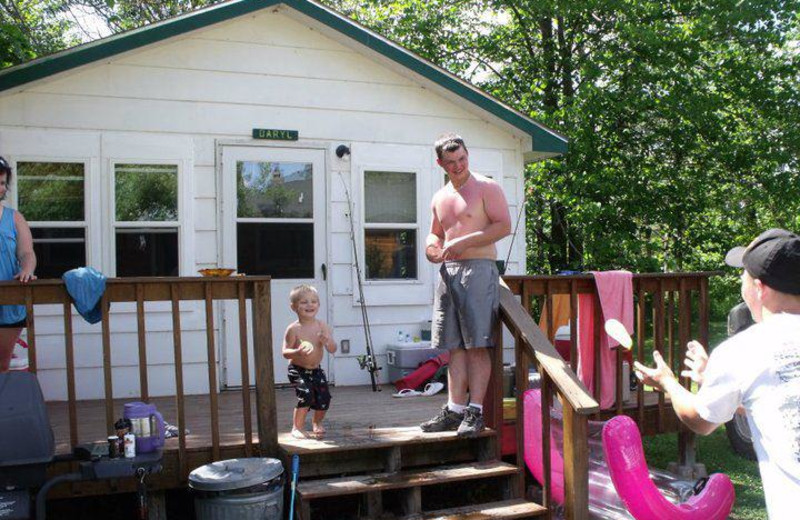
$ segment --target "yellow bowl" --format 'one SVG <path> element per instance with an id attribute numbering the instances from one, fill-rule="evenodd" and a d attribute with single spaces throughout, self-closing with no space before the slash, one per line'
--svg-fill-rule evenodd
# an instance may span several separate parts
<path id="1" fill-rule="evenodd" d="M 202 276 L 207 277 L 226 277 L 230 275 L 235 272 L 235 269 L 225 268 L 209 268 L 205 269 L 202 269 L 198 271 Z"/>

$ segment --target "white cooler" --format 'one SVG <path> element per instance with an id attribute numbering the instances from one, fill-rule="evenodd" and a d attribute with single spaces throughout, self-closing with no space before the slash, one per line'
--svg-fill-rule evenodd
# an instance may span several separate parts
<path id="1" fill-rule="evenodd" d="M 442 353 L 443 351 L 431 347 L 430 341 L 421 341 L 419 342 L 401 342 L 389 344 L 386 349 L 387 355 L 387 373 L 389 381 L 393 382 L 404 377 L 414 371 L 424 362 Z"/>

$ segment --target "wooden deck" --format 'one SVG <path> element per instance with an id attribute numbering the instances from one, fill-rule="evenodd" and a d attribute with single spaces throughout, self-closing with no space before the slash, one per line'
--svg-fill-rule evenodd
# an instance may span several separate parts
<path id="1" fill-rule="evenodd" d="M 430 397 L 422 396 L 393 399 L 394 386 L 384 385 L 381 392 L 372 392 L 369 386 L 343 387 L 332 387 L 333 400 L 325 422 L 331 439 L 346 437 L 351 430 L 414 426 L 436 414 L 447 399 L 446 391 Z M 240 391 L 227 391 L 219 394 L 220 446 L 234 446 L 243 445 L 245 441 L 243 420 L 242 395 Z M 186 427 L 189 431 L 186 437 L 187 449 L 207 448 L 211 443 L 210 401 L 207 395 L 195 396 L 186 396 Z M 107 435 L 105 423 L 105 406 L 103 400 L 77 401 L 78 421 L 78 439 L 80 443 L 104 440 Z M 54 433 L 57 453 L 70 453 L 67 402 L 48 402 L 47 407 Z M 292 410 L 297 402 L 292 388 L 278 388 L 276 392 L 277 402 L 278 432 L 288 432 L 291 427 Z M 174 397 L 158 397 L 150 400 L 170 424 L 177 424 L 176 401 Z M 124 403 L 138 400 L 131 398 L 114 400 L 115 417 L 121 417 Z M 166 450 L 177 450 L 178 439 L 167 439 Z M 254 394 L 251 392 L 253 426 L 257 425 Z M 258 443 L 257 431 L 253 432 L 253 442 Z"/>
<path id="2" fill-rule="evenodd" d="M 292 410 L 295 404 L 294 390 L 290 388 L 276 389 L 279 441 L 282 446 L 306 449 L 312 451 L 326 450 L 335 447 L 338 451 L 348 444 L 361 445 L 365 431 L 373 443 L 380 443 L 386 429 L 408 427 L 408 436 L 414 436 L 418 430 L 414 427 L 437 413 L 446 400 L 446 390 L 431 398 L 423 396 L 400 398 L 393 398 L 394 386 L 384 385 L 381 392 L 372 392 L 369 386 L 336 387 L 332 389 L 333 400 L 326 418 L 327 438 L 325 442 L 295 440 L 288 435 L 291 425 Z M 227 391 L 219 394 L 220 426 L 220 446 L 239 446 L 245 443 L 241 391 Z M 207 448 L 211 443 L 210 401 L 208 395 L 186 396 L 186 427 L 189 431 L 186 437 L 187 449 Z M 103 441 L 107 435 L 105 428 L 105 407 L 103 399 L 77 402 L 79 443 Z M 70 449 L 66 402 L 48 402 L 47 407 L 55 438 L 57 454 L 69 453 Z M 178 424 L 175 397 L 158 397 L 151 399 L 168 423 Z M 656 417 L 648 417 L 658 409 L 658 393 L 645 391 L 644 395 L 647 418 L 646 423 L 654 422 Z M 637 407 L 637 395 L 634 391 L 624 407 L 625 413 L 635 418 Z M 117 417 L 122 417 L 123 405 L 137 398 L 115 400 L 114 404 Z M 177 437 L 167 440 L 166 450 L 177 450 Z M 251 393 L 253 425 L 256 425 L 255 396 Z M 614 415 L 613 411 L 605 410 L 600 414 L 603 421 Z M 257 430 L 253 432 L 253 444 L 258 442 Z M 397 430 L 392 430 L 392 437 L 398 435 Z M 667 399 L 663 406 L 671 407 Z"/>

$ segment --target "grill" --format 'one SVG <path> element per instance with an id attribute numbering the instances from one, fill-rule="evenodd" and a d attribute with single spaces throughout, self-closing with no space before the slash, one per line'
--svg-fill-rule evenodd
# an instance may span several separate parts
<path id="1" fill-rule="evenodd" d="M 0 489 L 8 490 L 0 493 L 3 502 L 13 505 L 0 518 L 27 518 L 29 510 L 29 498 L 28 489 L 42 486 L 45 482 L 47 465 L 54 459 L 54 439 L 41 390 L 34 375 L 26 372 L 11 372 L 0 374 L 0 453 Z"/>
<path id="2" fill-rule="evenodd" d="M 140 483 L 139 492 L 142 496 L 146 491 L 144 484 L 145 475 L 161 471 L 161 451 L 139 455 L 131 459 L 111 459 L 98 453 L 97 447 L 104 445 L 84 445 L 76 447 L 73 455 L 55 457 L 54 438 L 42 393 L 35 375 L 27 372 L 0 373 L 0 520 L 30 519 L 31 494 L 34 489 L 39 488 L 36 500 L 36 518 L 44 520 L 46 495 L 52 487 L 63 482 L 136 477 Z M 47 481 L 46 474 L 48 465 L 56 459 L 80 461 L 77 472 L 64 474 Z"/>

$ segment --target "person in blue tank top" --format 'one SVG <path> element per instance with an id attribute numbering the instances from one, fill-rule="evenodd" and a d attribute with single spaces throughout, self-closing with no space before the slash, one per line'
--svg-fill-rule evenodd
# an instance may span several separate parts
<path id="1" fill-rule="evenodd" d="M 36 259 L 33 249 L 33 242 L 30 229 L 22 214 L 10 208 L 5 207 L 2 202 L 6 197 L 12 174 L 11 168 L 6 160 L 0 157 L 0 281 L 17 280 L 23 284 L 36 279 L 34 272 L 36 265 Z M 0 305 L 0 373 L 8 371 L 14 347 L 25 324 L 26 316 L 25 305 Z"/>

